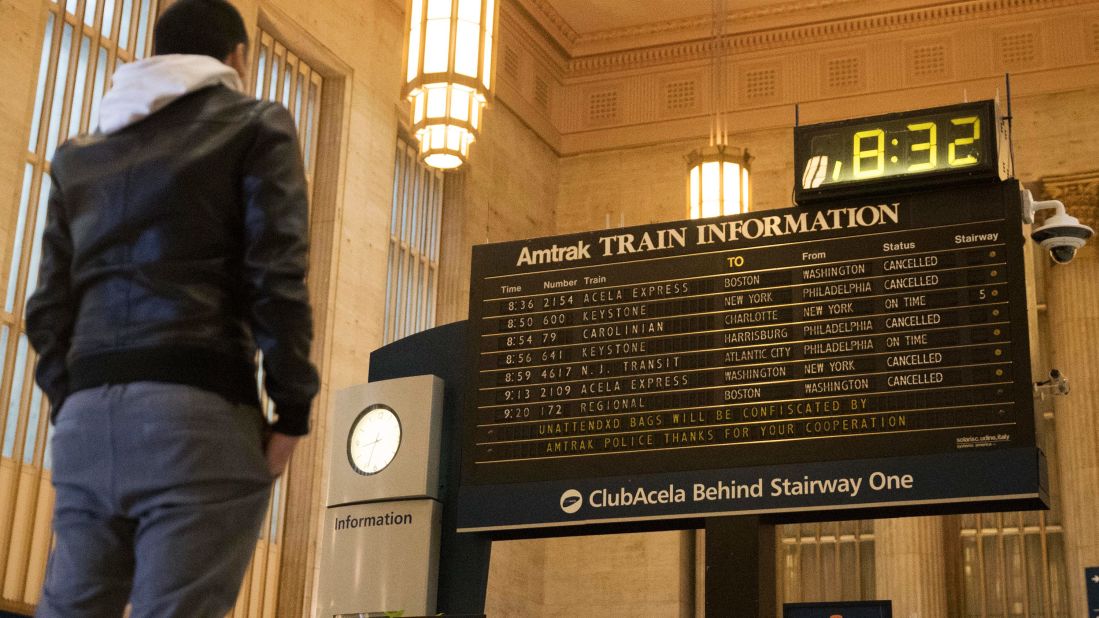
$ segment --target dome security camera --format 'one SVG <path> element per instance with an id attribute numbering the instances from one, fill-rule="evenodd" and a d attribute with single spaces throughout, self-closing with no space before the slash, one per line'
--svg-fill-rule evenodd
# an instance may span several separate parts
<path id="1" fill-rule="evenodd" d="M 1055 214 L 1046 219 L 1043 224 L 1032 232 L 1031 238 L 1050 253 L 1051 258 L 1058 264 L 1066 264 L 1072 261 L 1079 250 L 1095 232 L 1088 226 L 1080 223 L 1078 219 L 1066 213 L 1063 203 L 1056 200 L 1034 201 L 1029 191 L 1023 191 L 1024 220 L 1029 223 L 1033 222 L 1034 212 L 1041 209 L 1055 209 Z"/>
<path id="2" fill-rule="evenodd" d="M 1031 238 L 1043 248 L 1049 251 L 1051 258 L 1059 264 L 1066 264 L 1074 258 L 1078 249 L 1084 246 L 1087 241 L 1094 233 L 1091 227 L 1081 224 L 1078 220 L 1061 210 L 1047 219 L 1043 225 L 1032 232 Z"/>
<path id="3" fill-rule="evenodd" d="M 1034 383 L 1034 391 L 1043 399 L 1047 396 L 1061 396 L 1068 395 L 1070 391 L 1068 378 L 1061 372 L 1055 368 L 1050 370 L 1048 379 Z"/>

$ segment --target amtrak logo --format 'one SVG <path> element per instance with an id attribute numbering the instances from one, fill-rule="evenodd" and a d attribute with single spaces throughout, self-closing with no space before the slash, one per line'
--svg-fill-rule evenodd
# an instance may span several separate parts
<path id="1" fill-rule="evenodd" d="M 564 491 L 560 499 L 560 506 L 563 512 L 567 514 L 573 514 L 579 511 L 583 505 L 583 498 L 579 491 L 572 489 Z"/>

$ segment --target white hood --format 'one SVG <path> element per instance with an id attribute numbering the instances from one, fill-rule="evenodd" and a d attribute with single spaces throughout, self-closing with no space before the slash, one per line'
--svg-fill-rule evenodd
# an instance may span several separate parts
<path id="1" fill-rule="evenodd" d="M 211 86 L 221 84 L 237 91 L 243 90 L 240 78 L 234 69 L 211 57 L 199 55 L 160 55 L 122 66 L 114 74 L 112 87 L 101 102 L 99 129 L 104 133 L 112 133 L 143 119 L 168 105 L 186 94 Z"/>

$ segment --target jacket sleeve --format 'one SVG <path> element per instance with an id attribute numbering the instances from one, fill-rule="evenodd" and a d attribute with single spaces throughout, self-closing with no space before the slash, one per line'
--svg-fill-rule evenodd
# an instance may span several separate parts
<path id="1" fill-rule="evenodd" d="M 75 315 L 75 306 L 71 286 L 72 241 L 65 213 L 62 192 L 58 184 L 51 177 L 51 181 L 36 289 L 28 301 L 26 315 L 27 338 L 39 356 L 35 372 L 36 382 L 50 401 L 53 419 L 69 392 L 69 383 L 66 357 L 69 350 Z"/>
<path id="2" fill-rule="evenodd" d="M 259 110 L 257 134 L 243 164 L 244 237 L 243 272 L 251 327 L 258 347 L 262 352 L 266 391 L 274 403 L 277 417 L 272 430 L 289 435 L 308 434 L 311 402 L 318 389 L 318 375 L 309 358 L 312 339 L 312 317 L 305 280 L 308 250 L 308 208 L 306 184 L 296 130 L 291 115 L 279 104 L 266 104 Z"/>

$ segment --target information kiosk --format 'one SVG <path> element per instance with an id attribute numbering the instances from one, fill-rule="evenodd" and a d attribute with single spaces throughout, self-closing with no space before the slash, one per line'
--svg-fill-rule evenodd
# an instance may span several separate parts
<path id="1" fill-rule="evenodd" d="M 441 517 L 439 463 L 441 439 L 442 380 L 426 375 L 370 383 L 337 391 L 329 436 L 330 470 L 320 557 L 320 581 L 318 605 L 322 616 L 384 616 L 386 611 L 403 611 L 405 615 L 434 615 L 436 608 L 436 589 Z"/>

